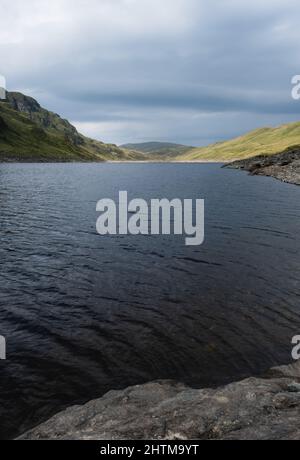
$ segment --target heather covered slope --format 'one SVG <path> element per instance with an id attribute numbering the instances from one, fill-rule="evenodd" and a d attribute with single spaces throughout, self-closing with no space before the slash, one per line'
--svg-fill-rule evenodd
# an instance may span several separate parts
<path id="1" fill-rule="evenodd" d="M 282 151 L 289 147 L 300 144 L 300 121 L 293 123 L 287 124 L 274 128 L 263 128 L 252 131 L 244 135 L 228 141 L 221 142 L 204 147 L 195 148 L 177 157 L 178 160 L 187 161 L 218 161 L 223 162 L 248 158 L 258 155 L 271 155 Z"/>
<path id="2" fill-rule="evenodd" d="M 32 98 L 19 93 L 7 93 L 7 100 L 0 102 L 0 161 L 100 161 L 133 159 L 140 156 L 111 144 L 107 144 L 82 136 L 68 121 L 63 119 L 58 115 L 44 109 Z"/>

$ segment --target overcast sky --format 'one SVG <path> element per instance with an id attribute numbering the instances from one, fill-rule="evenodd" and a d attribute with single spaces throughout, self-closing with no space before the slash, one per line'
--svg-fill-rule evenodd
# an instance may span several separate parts
<path id="1" fill-rule="evenodd" d="M 291 77 L 300 73 L 300 18 L 299 1 L 293 0 L 185 0 L 0 0 L 1 21 L 0 32 L 0 73 L 6 77 L 8 89 L 21 91 L 38 99 L 41 104 L 67 118 L 83 133 L 108 142 L 120 143 L 154 140 L 171 141 L 194 145 L 202 145 L 232 137 L 257 127 L 300 120 L 300 102 L 291 99 Z"/>

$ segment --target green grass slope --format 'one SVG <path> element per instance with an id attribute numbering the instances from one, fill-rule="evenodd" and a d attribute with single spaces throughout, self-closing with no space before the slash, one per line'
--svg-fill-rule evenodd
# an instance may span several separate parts
<path id="1" fill-rule="evenodd" d="M 99 160 L 94 154 L 84 153 L 81 149 L 69 142 L 62 136 L 53 134 L 38 126 L 24 115 L 13 110 L 7 105 L 0 103 L 0 161 L 70 161 Z"/>
<path id="2" fill-rule="evenodd" d="M 231 140 L 210 145 L 206 147 L 195 148 L 186 152 L 182 155 L 180 155 L 175 159 L 185 161 L 219 161 L 223 162 L 241 159 L 249 158 L 260 154 L 269 155 L 281 152 L 291 146 L 300 144 L 300 121 L 293 123 L 287 124 L 274 128 L 263 128 L 252 131 L 244 135 Z"/>
<path id="3" fill-rule="evenodd" d="M 0 161 L 98 161 L 134 159 L 141 156 L 133 152 L 122 149 L 113 144 L 106 144 L 86 137 L 79 133 L 68 121 L 63 119 L 58 115 L 44 109 L 33 99 L 20 93 L 7 93 L 7 99 L 0 102 Z"/>

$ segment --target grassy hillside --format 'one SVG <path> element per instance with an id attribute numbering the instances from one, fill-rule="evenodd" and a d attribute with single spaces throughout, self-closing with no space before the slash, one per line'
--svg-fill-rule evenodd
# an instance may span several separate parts
<path id="1" fill-rule="evenodd" d="M 275 128 L 263 128 L 252 131 L 244 135 L 231 140 L 210 145 L 206 147 L 195 148 L 177 157 L 178 160 L 189 161 L 203 160 L 220 161 L 229 161 L 237 159 L 243 159 L 262 154 L 272 154 L 280 152 L 291 146 L 300 144 L 300 122 L 283 125 Z"/>
<path id="2" fill-rule="evenodd" d="M 151 160 L 156 159 L 165 160 L 173 158 L 183 154 L 189 151 L 193 148 L 192 147 L 184 145 L 172 143 L 162 142 L 147 142 L 143 143 L 139 143 L 125 144 L 119 147 L 123 148 L 136 151 L 141 152 L 145 154 L 147 160 Z"/>
<path id="3" fill-rule="evenodd" d="M 86 137 L 80 134 L 67 120 L 63 120 L 60 116 L 44 109 L 35 100 L 20 93 L 7 93 L 7 100 L 0 102 L 0 161 L 97 161 L 130 159 L 135 158 L 137 154 L 120 148 L 112 144 L 106 144 Z"/>

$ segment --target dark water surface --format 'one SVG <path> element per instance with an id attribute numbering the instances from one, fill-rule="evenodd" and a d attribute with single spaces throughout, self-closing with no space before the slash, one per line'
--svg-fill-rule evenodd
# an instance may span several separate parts
<path id="1" fill-rule="evenodd" d="M 292 335 L 300 334 L 299 278 L 300 220 L 300 188 L 265 177 L 250 177 L 243 172 L 221 169 L 219 165 L 179 164 L 0 164 L 0 225 L 1 235 L 0 258 L 0 334 L 7 338 L 7 361 L 0 361 L 0 411 L 1 437 L 15 436 L 66 406 L 98 397 L 108 390 L 156 379 L 177 379 L 196 387 L 214 385 L 261 372 L 273 365 L 290 361 Z M 129 198 L 204 198 L 206 202 L 206 242 L 198 247 L 185 247 L 183 237 L 141 236 L 100 237 L 95 231 L 96 203 L 101 198 L 117 198 L 119 190 L 128 190 Z"/>

